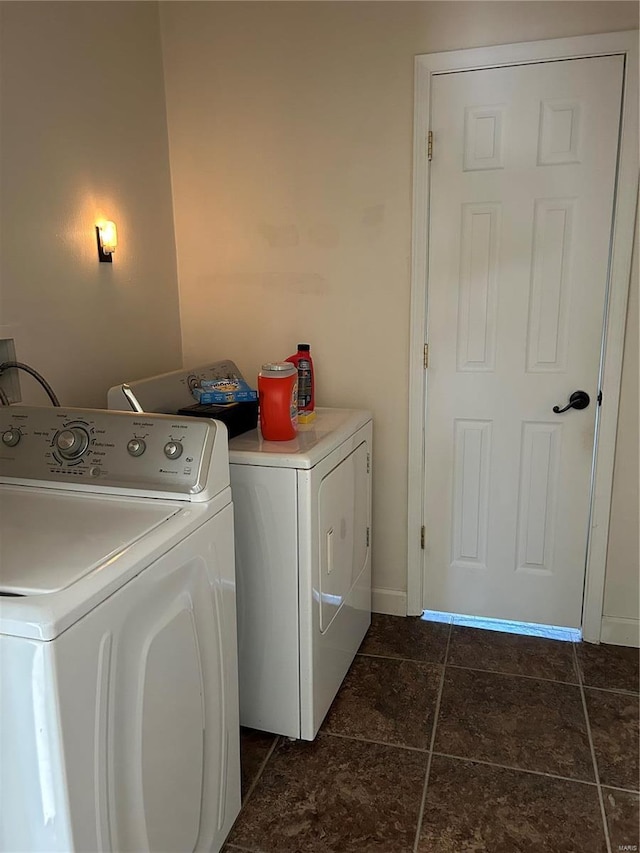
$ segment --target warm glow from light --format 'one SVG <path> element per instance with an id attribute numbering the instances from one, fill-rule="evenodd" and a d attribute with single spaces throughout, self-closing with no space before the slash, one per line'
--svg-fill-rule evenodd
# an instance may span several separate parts
<path id="1" fill-rule="evenodd" d="M 99 230 L 100 242 L 101 247 L 104 254 L 110 254 L 115 251 L 117 244 L 117 232 L 115 223 L 112 221 L 103 221 L 96 224 Z"/>

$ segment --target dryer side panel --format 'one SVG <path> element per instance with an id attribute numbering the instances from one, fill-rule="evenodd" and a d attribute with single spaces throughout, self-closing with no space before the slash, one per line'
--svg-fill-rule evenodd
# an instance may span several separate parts
<path id="1" fill-rule="evenodd" d="M 230 464 L 231 482 L 235 515 L 238 602 L 240 721 L 242 725 L 295 738 L 300 737 L 298 597 L 297 483 L 295 470 L 254 465 Z"/>
<path id="2" fill-rule="evenodd" d="M 300 515 L 300 570 L 301 696 L 302 738 L 314 738 L 348 670 L 370 624 L 371 615 L 371 487 L 372 425 L 370 421 L 310 471 L 299 471 Z"/>

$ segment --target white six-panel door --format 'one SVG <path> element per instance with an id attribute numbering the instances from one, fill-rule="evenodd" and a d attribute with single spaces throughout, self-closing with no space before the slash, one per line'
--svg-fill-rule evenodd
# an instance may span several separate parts
<path id="1" fill-rule="evenodd" d="M 574 627 L 580 627 L 589 513 L 594 431 L 620 117 L 623 58 L 611 56 L 444 74 L 432 77 L 431 124 L 434 141 L 430 196 L 427 406 L 425 456 L 425 516 L 424 607 L 435 610 Z M 586 409 L 554 414 L 553 405 L 563 406 L 575 390 L 587 391 L 592 401 Z"/>

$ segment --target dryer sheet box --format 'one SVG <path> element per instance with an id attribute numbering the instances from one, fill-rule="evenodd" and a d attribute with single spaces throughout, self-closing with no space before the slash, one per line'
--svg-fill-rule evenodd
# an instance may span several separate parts
<path id="1" fill-rule="evenodd" d="M 258 399 L 257 391 L 251 389 L 242 377 L 234 375 L 210 380 L 202 379 L 199 385 L 193 388 L 192 393 L 199 404 L 221 404 L 239 402 L 251 402 Z"/>

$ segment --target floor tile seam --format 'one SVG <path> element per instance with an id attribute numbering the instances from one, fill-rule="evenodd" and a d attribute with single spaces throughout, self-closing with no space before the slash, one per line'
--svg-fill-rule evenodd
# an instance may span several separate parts
<path id="1" fill-rule="evenodd" d="M 603 790 L 610 790 L 628 793 L 633 794 L 640 796 L 640 787 L 637 789 L 627 788 L 619 786 L 604 784 L 600 783 Z"/>
<path id="2" fill-rule="evenodd" d="M 635 698 L 640 701 L 640 693 L 635 691 L 622 689 L 623 688 L 608 688 L 593 686 L 585 683 L 581 683 L 585 690 L 595 690 L 601 692 L 617 694 Z"/>
<path id="3" fill-rule="evenodd" d="M 280 740 L 280 736 L 276 735 L 273 742 L 261 764 L 241 804 L 241 811 L 248 802 L 263 773 L 266 766 Z"/>
<path id="4" fill-rule="evenodd" d="M 571 682 L 537 676 L 533 676 L 520 673 L 515 673 L 461 665 L 448 663 L 447 666 L 449 668 L 460 669 L 499 675 L 507 677 L 520 678 L 538 681 L 543 681 L 548 683 L 564 685 L 576 688 L 580 686 L 579 682 Z"/>
<path id="5" fill-rule="evenodd" d="M 573 643 L 572 646 L 573 649 L 574 667 L 577 673 L 578 680 L 578 684 L 583 685 L 584 681 L 584 675 L 580 663 L 578 652 L 578 643 Z"/>
<path id="6" fill-rule="evenodd" d="M 449 629 L 447 636 L 447 645 L 445 651 L 445 658 L 447 656 L 452 636 L 453 632 L 453 619 L 448 623 Z"/>
<path id="7" fill-rule="evenodd" d="M 584 684 L 582 678 L 580 681 L 580 692 L 587 734 L 592 760 L 600 808 L 607 853 L 612 853 L 612 847 L 603 795 L 594 743 L 591 728 L 588 712 Z M 576 667 L 579 664 L 578 659 L 577 650 L 574 645 L 574 652 Z"/>
<path id="8" fill-rule="evenodd" d="M 358 652 L 357 657 L 369 657 L 379 659 L 395 661 L 408 662 L 428 665 L 433 666 L 443 666 L 443 661 L 437 661 L 395 656 L 376 654 L 365 652 Z"/>
<path id="9" fill-rule="evenodd" d="M 249 848 L 232 843 L 227 842 L 225 846 L 232 850 L 238 850 L 243 852 L 241 853 L 263 853 L 262 849 L 253 848 Z"/>
<path id="10" fill-rule="evenodd" d="M 437 750 L 432 751 L 433 756 L 459 761 L 477 763 L 496 768 L 532 775 L 541 776 L 547 778 L 594 787 L 598 784 L 594 781 L 586 780 L 573 777 L 568 777 L 557 774 L 525 768 L 519 766 L 503 764 L 473 757 L 441 752 Z"/>
<path id="11" fill-rule="evenodd" d="M 373 744 L 400 750 L 419 753 L 427 755 L 429 750 L 428 747 L 417 747 L 384 741 L 374 740 L 374 739 L 334 732 L 327 730 L 322 730 L 321 733 L 323 736 L 332 737 L 365 743 Z"/>
<path id="12" fill-rule="evenodd" d="M 444 685 L 448 657 L 451 640 L 452 629 L 450 624 L 450 629 L 448 634 L 438 693 L 436 701 L 429 751 L 421 801 L 418 815 L 415 838 L 413 848 L 413 853 L 417 853 L 419 846 L 427 794 L 434 747 L 436 735 L 436 731 Z"/>
<path id="13" fill-rule="evenodd" d="M 577 647 L 578 643 L 575 641 L 570 644 L 572 649 L 572 665 L 577 682 L 579 685 L 581 682 L 581 672 L 577 652 Z"/>

